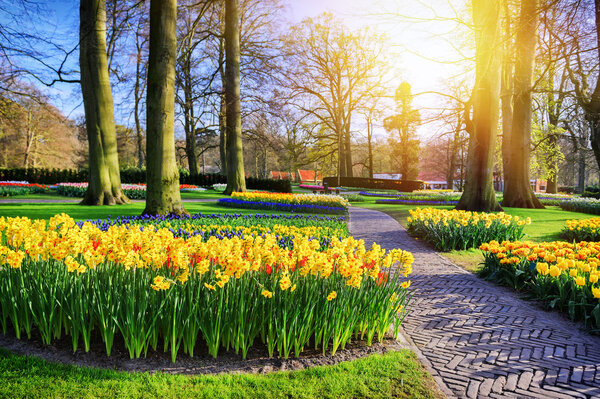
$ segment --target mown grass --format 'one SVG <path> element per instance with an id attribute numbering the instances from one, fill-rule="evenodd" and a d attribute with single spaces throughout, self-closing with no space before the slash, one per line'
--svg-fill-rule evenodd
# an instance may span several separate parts
<path id="1" fill-rule="evenodd" d="M 560 240 L 560 232 L 564 228 L 566 220 L 581 219 L 588 219 L 595 216 L 583 213 L 565 211 L 556 206 L 548 206 L 544 209 L 503 208 L 506 213 L 523 219 L 530 217 L 532 221 L 531 225 L 525 226 L 523 240 L 528 240 L 536 242 L 543 242 Z M 352 204 L 358 206 L 381 211 L 386 213 L 394 218 L 403 226 L 407 227 L 407 219 L 410 215 L 408 210 L 418 208 L 414 205 L 390 204 L 375 204 L 376 198 L 366 198 L 365 202 Z M 476 271 L 483 260 L 483 254 L 477 249 L 471 249 L 463 251 L 453 251 L 440 253 L 468 271 Z M 454 206 L 436 206 L 433 208 L 446 209 L 452 209 Z"/>
<path id="2" fill-rule="evenodd" d="M 442 397 L 431 378 L 423 368 L 412 351 L 406 350 L 368 357 L 332 366 L 321 366 L 293 372 L 279 372 L 261 375 L 251 374 L 231 374 L 190 376 L 159 373 L 131 373 L 50 363 L 38 358 L 15 355 L 0 348 L 0 398 L 184 398 L 382 398 L 433 398 Z"/>
<path id="3" fill-rule="evenodd" d="M 74 203 L 6 203 L 0 204 L 0 216 L 10 217 L 23 216 L 33 219 L 48 219 L 56 214 L 65 213 L 77 220 L 96 219 L 103 219 L 109 216 L 113 218 L 120 216 L 140 215 L 144 209 L 146 203 L 142 202 L 135 202 L 130 204 L 110 206 L 85 206 Z M 219 213 L 239 213 L 243 214 L 256 213 L 286 213 L 284 212 L 260 211 L 244 209 L 233 209 L 222 207 L 213 202 L 187 202 L 183 204 L 187 211 L 191 213 L 202 213 L 206 214 Z"/>

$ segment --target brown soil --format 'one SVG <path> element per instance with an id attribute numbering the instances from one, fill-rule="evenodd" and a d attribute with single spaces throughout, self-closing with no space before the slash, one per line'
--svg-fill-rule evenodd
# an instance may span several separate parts
<path id="1" fill-rule="evenodd" d="M 402 343 L 390 337 L 386 337 L 382 343 L 376 342 L 370 347 L 361 341 L 354 341 L 348 344 L 344 350 L 338 350 L 335 355 L 325 354 L 310 347 L 304 350 L 300 357 L 296 358 L 291 354 L 289 360 L 277 357 L 269 358 L 266 346 L 258 342 L 249 351 L 245 360 L 234 352 L 221 350 L 216 359 L 209 355 L 206 345 L 198 344 L 194 351 L 194 357 L 190 357 L 181 350 L 175 363 L 171 362 L 170 352 L 156 351 L 149 351 L 146 358 L 130 359 L 124 344 L 116 338 L 110 357 L 106 355 L 105 347 L 99 337 L 92 337 L 92 348 L 87 354 L 80 346 L 75 354 L 72 350 L 71 339 L 67 337 L 54 341 L 52 345 L 44 346 L 39 338 L 33 335 L 31 340 L 17 338 L 10 332 L 6 334 L 0 333 L 0 346 L 16 354 L 30 356 L 35 356 L 51 362 L 132 372 L 160 372 L 178 374 L 258 373 L 266 373 L 289 370 L 298 370 L 314 366 L 331 365 L 375 354 L 380 354 L 407 348 Z"/>

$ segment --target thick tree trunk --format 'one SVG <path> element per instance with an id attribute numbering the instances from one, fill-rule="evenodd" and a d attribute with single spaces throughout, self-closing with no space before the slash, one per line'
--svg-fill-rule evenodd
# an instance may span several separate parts
<path id="1" fill-rule="evenodd" d="M 510 162 L 510 146 L 513 112 L 513 73 L 514 69 L 513 54 L 514 49 L 513 45 L 511 27 L 511 16 L 508 2 L 504 2 L 504 21 L 503 40 L 504 44 L 501 77 L 501 94 L 502 120 L 502 147 L 503 177 L 505 182 L 507 178 L 507 172 Z"/>
<path id="2" fill-rule="evenodd" d="M 81 84 L 85 114 L 89 148 L 89 181 L 87 192 L 81 204 L 88 205 L 110 205 L 128 203 L 129 199 L 122 193 L 118 159 L 116 133 L 113 110 L 113 100 L 110 86 L 106 50 L 106 4 L 104 0 L 80 0 L 80 62 Z"/>
<path id="3" fill-rule="evenodd" d="M 225 79 L 226 120 L 227 166 L 227 187 L 224 193 L 229 194 L 235 192 L 246 191 L 243 156 L 241 122 L 240 79 L 240 46 L 239 39 L 240 35 L 239 26 L 239 0 L 225 0 L 225 58 L 226 56 Z"/>
<path id="4" fill-rule="evenodd" d="M 456 208 L 464 210 L 477 211 L 498 211 L 502 209 L 497 201 L 493 185 L 494 154 L 497 132 L 499 101 L 500 62 L 497 58 L 499 37 L 499 22 L 500 0 L 472 0 L 476 39 L 476 80 L 473 96 L 473 131 L 470 138 L 465 189 Z"/>
<path id="5" fill-rule="evenodd" d="M 150 7 L 150 29 L 146 116 L 147 136 L 147 196 L 144 214 L 154 215 L 177 214 L 188 214 L 182 205 L 179 187 L 179 173 L 175 157 L 174 132 L 175 65 L 177 44 L 176 32 L 177 0 L 151 0 Z"/>
<path id="6" fill-rule="evenodd" d="M 505 171 L 505 187 L 502 205 L 508 207 L 531 208 L 544 208 L 533 192 L 530 182 L 530 166 L 532 115 L 532 83 L 535 60 L 535 54 L 539 16 L 539 0 L 522 0 L 519 21 L 515 43 L 516 47 L 516 55 L 514 79 L 513 116 L 509 143 L 510 160 Z"/>

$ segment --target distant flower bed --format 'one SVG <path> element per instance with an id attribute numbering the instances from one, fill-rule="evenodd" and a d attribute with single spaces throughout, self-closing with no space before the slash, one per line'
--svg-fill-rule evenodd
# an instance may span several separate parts
<path id="1" fill-rule="evenodd" d="M 346 208 L 349 206 L 349 202 L 340 196 L 336 195 L 310 194 L 269 193 L 267 192 L 234 192 L 230 198 L 242 201 L 260 201 L 272 203 L 295 205 L 310 205 L 331 207 Z"/>
<path id="2" fill-rule="evenodd" d="M 25 181 L 0 181 L 0 197 L 5 197 L 19 195 L 25 195 L 39 193 L 45 193 L 50 188 L 46 185 L 36 184 L 34 183 L 32 184 Z"/>
<path id="3" fill-rule="evenodd" d="M 213 190 L 222 192 L 226 190 L 227 184 L 221 183 L 217 183 L 212 185 Z"/>
<path id="4" fill-rule="evenodd" d="M 528 291 L 531 296 L 551 308 L 567 313 L 573 321 L 582 320 L 589 327 L 600 329 L 600 270 L 599 266 L 600 244 L 593 242 L 582 242 L 575 244 L 571 242 L 549 242 L 543 243 L 521 242 L 501 242 L 495 241 L 481 245 L 480 249 L 484 252 L 485 262 L 479 273 L 482 277 L 502 285 L 509 286 L 514 289 Z"/>
<path id="5" fill-rule="evenodd" d="M 206 191 L 206 189 L 202 187 L 197 186 L 188 184 L 180 184 L 180 191 L 198 192 L 205 191 Z"/>
<path id="6" fill-rule="evenodd" d="M 84 198 L 89 183 L 85 182 L 83 183 L 58 183 L 56 186 L 56 190 L 59 195 L 70 197 Z M 146 184 L 141 183 L 139 184 L 122 184 L 121 186 L 124 194 L 131 199 L 146 199 Z M 198 191 L 203 191 L 205 190 L 195 185 L 182 184 L 180 186 L 180 190 L 187 191 L 191 190 Z"/>
<path id="7" fill-rule="evenodd" d="M 103 231 L 107 231 L 111 226 L 149 226 L 168 229 L 174 236 L 186 239 L 198 236 L 207 241 L 211 236 L 219 239 L 236 237 L 244 239 L 250 237 L 264 237 L 271 235 L 277 238 L 277 244 L 282 247 L 292 249 L 296 238 L 304 238 L 318 241 L 322 248 L 327 248 L 332 238 L 343 239 L 349 236 L 347 225 L 344 217 L 336 216 L 267 214 L 242 214 L 236 213 L 226 214 L 199 214 L 185 215 L 151 216 L 146 215 L 134 216 L 120 216 L 114 219 L 109 218 L 77 222 L 78 227 L 82 227 L 87 221 Z"/>
<path id="8" fill-rule="evenodd" d="M 423 239 L 442 251 L 461 250 L 477 247 L 483 243 L 495 240 L 501 241 L 506 240 L 519 240 L 523 235 L 524 224 L 530 224 L 530 219 L 520 220 L 517 216 L 513 216 L 503 213 L 482 213 L 452 210 L 445 210 L 430 208 L 410 210 L 410 216 L 407 220 L 409 233 Z"/>
<path id="9" fill-rule="evenodd" d="M 444 190 L 420 190 L 410 193 L 401 193 L 395 194 L 380 192 L 360 192 L 360 195 L 372 197 L 378 197 L 387 199 L 377 199 L 375 203 L 401 204 L 408 205 L 453 205 L 457 204 L 463 192 Z M 538 193 L 536 195 L 543 205 L 554 206 L 559 206 L 562 202 L 572 200 L 573 197 L 567 194 L 552 194 Z M 497 196 L 498 201 L 502 202 L 502 193 L 498 193 Z"/>
<path id="10" fill-rule="evenodd" d="M 347 208 L 343 207 L 339 207 L 307 204 L 295 204 L 260 201 L 253 201 L 241 200 L 233 198 L 223 198 L 218 201 L 218 204 L 227 207 L 248 209 L 271 210 L 285 212 L 324 214 L 343 214 L 347 213 Z"/>
<path id="11" fill-rule="evenodd" d="M 433 206 L 452 205 L 456 205 L 458 202 L 458 200 L 441 199 L 412 199 L 408 198 L 406 199 L 382 199 L 376 200 L 376 203 L 381 204 L 391 204 L 414 205 L 426 205 Z"/>
<path id="12" fill-rule="evenodd" d="M 569 211 L 586 213 L 593 214 L 600 214 L 600 200 L 591 198 L 577 198 L 567 201 L 563 201 L 558 205 L 564 210 Z"/>
<path id="13" fill-rule="evenodd" d="M 320 185 L 309 185 L 301 184 L 300 183 L 299 188 L 301 188 L 309 190 L 324 190 L 324 186 Z"/>

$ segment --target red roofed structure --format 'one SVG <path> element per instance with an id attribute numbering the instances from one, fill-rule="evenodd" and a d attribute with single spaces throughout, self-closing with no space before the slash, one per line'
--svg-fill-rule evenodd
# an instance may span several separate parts
<path id="1" fill-rule="evenodd" d="M 297 171 L 298 175 L 298 180 L 302 183 L 318 183 L 322 182 L 323 178 L 322 173 L 319 171 L 316 172 L 316 180 L 315 177 L 315 171 L 313 170 L 299 170 Z"/>

